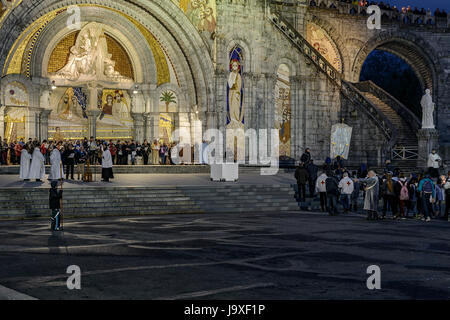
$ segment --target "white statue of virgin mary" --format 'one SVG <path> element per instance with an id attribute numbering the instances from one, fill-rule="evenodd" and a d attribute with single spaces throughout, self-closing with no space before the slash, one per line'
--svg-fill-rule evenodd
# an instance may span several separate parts
<path id="1" fill-rule="evenodd" d="M 430 89 L 426 89 L 425 94 L 422 98 L 421 102 L 422 110 L 422 128 L 425 129 L 435 129 L 433 117 L 434 107 L 435 109 L 435 104 L 433 103 Z"/>
<path id="2" fill-rule="evenodd" d="M 112 54 L 109 53 L 105 34 L 102 28 L 98 23 L 93 22 L 88 24 L 82 29 L 77 37 L 75 45 L 70 48 L 70 55 L 67 63 L 63 68 L 56 72 L 55 76 L 65 79 L 75 81 L 85 81 L 102 80 L 122 82 L 131 80 L 121 75 L 115 68 L 115 61 L 112 60 Z"/>

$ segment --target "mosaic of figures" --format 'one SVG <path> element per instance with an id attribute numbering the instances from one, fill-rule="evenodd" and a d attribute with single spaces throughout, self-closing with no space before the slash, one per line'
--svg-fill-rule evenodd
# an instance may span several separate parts
<path id="1" fill-rule="evenodd" d="M 313 23 L 307 23 L 307 41 L 327 59 L 327 60 L 337 71 L 342 72 L 342 62 L 338 51 L 336 46 L 333 41 L 322 28 Z"/>
<path id="2" fill-rule="evenodd" d="M 49 119 L 49 127 L 56 132 L 56 128 L 60 128 L 62 134 L 67 138 L 78 138 L 84 134 L 87 130 L 88 125 L 87 104 L 87 98 L 82 88 L 76 87 L 71 87 L 67 88 L 57 88 L 51 96 L 51 106 L 52 112 Z M 113 137 L 120 133 L 120 135 L 130 136 L 133 125 L 133 121 L 130 110 L 130 97 L 126 91 L 113 89 L 104 89 L 99 91 L 98 100 L 98 107 L 100 114 L 97 120 L 97 126 L 102 136 Z"/>
<path id="3" fill-rule="evenodd" d="M 275 128 L 279 130 L 279 135 L 280 139 L 279 146 L 279 153 L 280 157 L 285 156 L 290 158 L 291 152 L 291 101 L 291 91 L 289 78 L 290 74 L 289 68 L 283 64 L 279 68 L 277 74 L 277 80 L 275 90 Z"/>
<path id="4" fill-rule="evenodd" d="M 216 0 L 171 0 L 180 7 L 189 19 L 199 31 L 206 31 L 212 33 L 216 30 Z"/>

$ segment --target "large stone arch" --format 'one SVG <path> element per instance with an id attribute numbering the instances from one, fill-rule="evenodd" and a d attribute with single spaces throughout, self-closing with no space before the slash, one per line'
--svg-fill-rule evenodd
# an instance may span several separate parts
<path id="1" fill-rule="evenodd" d="M 190 104 L 198 104 L 202 111 L 211 108 L 213 99 L 213 68 L 207 47 L 195 28 L 181 10 L 170 1 L 162 0 L 146 1 L 142 0 L 128 1 L 121 0 L 109 1 L 85 0 L 66 0 L 62 1 L 52 0 L 39 1 L 41 2 L 24 3 L 13 10 L 14 14 L 8 15 L 0 32 L 0 36 L 4 41 L 1 47 L 0 68 L 4 66 L 5 60 L 17 37 L 25 30 L 27 26 L 46 13 L 59 8 L 63 8 L 72 5 L 89 5 L 107 7 L 123 13 L 133 18 L 146 28 L 154 33 L 158 41 L 168 50 L 168 54 L 175 60 L 176 71 L 185 72 L 187 80 L 186 86 L 189 93 Z"/>
<path id="2" fill-rule="evenodd" d="M 373 50 L 378 49 L 386 51 L 395 54 L 406 61 L 413 69 L 421 84 L 424 89 L 428 88 L 432 90 L 434 96 L 437 97 L 439 88 L 438 75 L 443 71 L 438 61 L 437 55 L 425 40 L 415 34 L 406 32 L 382 32 L 367 41 L 357 54 L 353 62 L 350 75 L 353 82 L 358 82 L 363 65 L 367 57 Z"/>
<path id="3" fill-rule="evenodd" d="M 108 12 L 113 18 L 114 23 L 107 21 L 102 21 L 101 24 L 105 32 L 119 42 L 126 51 L 133 67 L 135 78 L 135 82 L 142 83 L 157 84 L 156 65 L 152 52 L 145 41 L 139 41 L 140 33 L 131 22 L 124 17 L 113 12 Z M 31 77 L 48 77 L 47 70 L 50 56 L 55 46 L 68 35 L 76 30 L 69 29 L 65 27 L 67 16 L 61 15 L 51 21 L 39 38 L 39 42 L 35 46 L 31 60 Z M 83 18 L 82 23 L 94 22 L 98 22 L 104 9 L 91 7 L 82 7 L 81 11 Z"/>

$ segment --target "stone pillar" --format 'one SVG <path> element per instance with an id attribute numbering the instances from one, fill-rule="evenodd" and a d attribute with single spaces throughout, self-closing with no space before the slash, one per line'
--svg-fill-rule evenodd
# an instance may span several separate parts
<path id="1" fill-rule="evenodd" d="M 134 137 L 135 141 L 142 143 L 144 139 L 144 114 L 142 113 L 131 113 L 131 115 L 134 120 Z"/>
<path id="2" fill-rule="evenodd" d="M 0 135 L 1 139 L 5 139 L 4 138 L 5 132 L 5 123 L 6 107 L 4 106 L 0 106 Z M 2 141 L 4 140 L 0 140 Z"/>
<path id="3" fill-rule="evenodd" d="M 92 111 L 96 111 L 99 110 L 98 107 L 98 88 L 96 84 L 94 83 L 90 83 L 88 86 L 88 104 L 87 109 Z"/>
<path id="4" fill-rule="evenodd" d="M 152 113 L 145 114 L 147 123 L 146 126 L 147 131 L 146 135 L 149 142 L 153 142 L 155 139 L 159 139 L 159 120 L 160 114 L 156 112 L 152 112 Z"/>
<path id="5" fill-rule="evenodd" d="M 88 136 L 91 137 L 91 136 L 95 138 L 93 139 L 96 139 L 96 125 L 97 119 L 101 112 L 101 111 L 97 109 L 98 110 L 89 110 L 87 111 L 88 119 Z"/>
<path id="6" fill-rule="evenodd" d="M 48 120 L 50 113 L 51 115 L 52 110 L 45 109 L 47 110 L 43 110 L 40 115 L 40 141 L 47 140 L 48 140 Z"/>
<path id="7" fill-rule="evenodd" d="M 30 138 L 34 139 L 39 137 L 40 129 L 39 131 L 40 115 L 41 109 L 39 108 L 35 108 L 29 107 L 26 112 L 25 115 L 25 135 L 26 140 Z"/>
<path id="8" fill-rule="evenodd" d="M 180 134 L 179 141 L 181 143 L 191 143 L 191 125 L 189 117 L 189 113 L 184 113 L 180 112 L 179 114 L 178 112 L 178 123 L 179 125 L 177 129 L 179 129 Z"/>
<path id="9" fill-rule="evenodd" d="M 427 166 L 428 155 L 430 154 L 433 149 L 439 150 L 438 146 L 439 136 L 439 132 L 435 129 L 419 129 L 417 134 L 418 140 L 418 161 L 417 166 L 421 168 L 426 168 Z"/>
<path id="10" fill-rule="evenodd" d="M 219 127 L 216 124 L 216 112 L 213 112 L 209 111 L 207 112 L 206 113 L 206 120 L 207 118 L 206 125 L 206 129 L 213 129 Z"/>

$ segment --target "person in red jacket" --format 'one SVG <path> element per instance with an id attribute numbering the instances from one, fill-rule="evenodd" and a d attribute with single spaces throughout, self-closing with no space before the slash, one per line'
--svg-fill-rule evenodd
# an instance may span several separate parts
<path id="1" fill-rule="evenodd" d="M 116 146 L 115 145 L 112 140 L 111 141 L 110 139 L 109 148 L 111 155 L 113 164 L 117 163 L 115 161 L 117 150 Z"/>
<path id="2" fill-rule="evenodd" d="M 21 144 L 20 143 L 16 143 L 14 148 L 15 154 L 16 163 L 17 162 L 19 162 L 21 157 L 21 152 L 23 148 Z"/>

